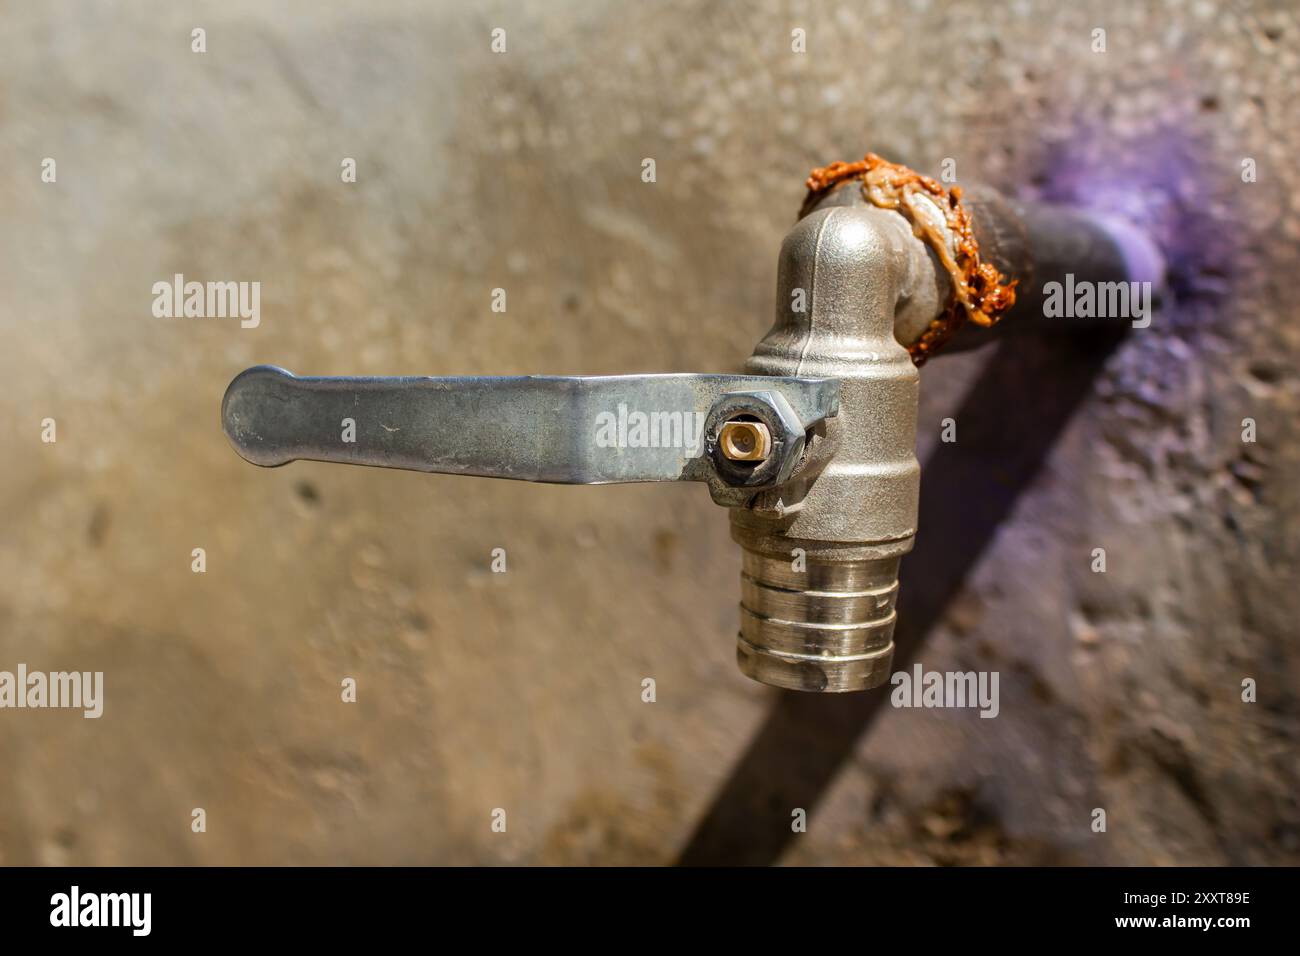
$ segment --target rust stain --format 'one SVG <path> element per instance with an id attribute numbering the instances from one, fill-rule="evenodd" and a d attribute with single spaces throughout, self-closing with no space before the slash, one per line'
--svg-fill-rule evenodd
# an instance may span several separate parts
<path id="1" fill-rule="evenodd" d="M 862 161 L 836 162 L 813 170 L 805 182 L 808 191 L 799 215 L 806 215 L 829 189 L 847 181 L 861 180 L 864 198 L 878 207 L 898 211 L 909 220 L 915 234 L 933 249 L 951 277 L 954 291 L 952 302 L 916 341 L 907 346 L 914 363 L 919 367 L 968 320 L 980 327 L 991 327 L 1014 305 L 1016 280 L 1008 282 L 994 265 L 982 262 L 969 211 L 962 203 L 962 190 L 958 185 L 946 190 L 940 183 L 905 166 L 890 162 L 873 153 L 867 153 Z M 944 215 L 946 227 L 954 239 L 955 255 L 949 246 L 949 238 L 927 217 L 918 210 L 917 195 L 927 194 Z"/>

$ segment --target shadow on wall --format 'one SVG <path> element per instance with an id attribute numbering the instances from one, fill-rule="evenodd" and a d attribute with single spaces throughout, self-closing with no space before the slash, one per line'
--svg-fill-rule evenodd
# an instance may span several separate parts
<path id="1" fill-rule="evenodd" d="M 1093 381 L 1124 338 L 1127 327 L 1079 336 L 1021 339 L 1012 347 L 1000 346 L 964 400 L 958 415 L 969 441 L 938 444 L 922 468 L 920 524 L 914 552 L 908 557 L 899 598 L 894 670 L 907 669 L 946 608 L 1048 458 L 1057 439 L 1092 390 Z M 679 865 L 765 865 L 777 862 L 792 837 L 790 807 L 814 808 L 862 736 L 869 731 L 889 699 L 889 685 L 869 692 L 837 696 L 784 691 L 718 794 L 680 856 Z M 1029 379 L 1054 383 L 1030 404 L 1024 403 L 1020 384 Z"/>

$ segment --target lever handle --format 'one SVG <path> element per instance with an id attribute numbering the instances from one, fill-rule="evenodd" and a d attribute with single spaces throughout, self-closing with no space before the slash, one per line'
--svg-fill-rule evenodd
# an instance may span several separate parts
<path id="1" fill-rule="evenodd" d="M 785 481 L 799 461 L 808 429 L 838 412 L 838 379 L 698 374 L 662 374 L 595 377 L 299 377 L 274 366 L 257 366 L 238 375 L 227 389 L 222 408 L 224 430 L 241 457 L 268 468 L 300 459 L 566 484 L 700 480 L 732 487 L 761 488 Z M 736 421 L 761 424 L 766 429 L 763 460 L 751 450 L 737 459 L 729 442 L 725 455 L 718 439 L 727 423 Z"/>

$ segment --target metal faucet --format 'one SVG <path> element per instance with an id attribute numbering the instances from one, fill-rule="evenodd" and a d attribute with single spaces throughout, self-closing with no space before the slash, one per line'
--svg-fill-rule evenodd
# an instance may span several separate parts
<path id="1" fill-rule="evenodd" d="M 233 379 L 221 407 L 225 431 L 242 458 L 261 466 L 277 466 L 299 459 L 567 484 L 668 481 L 704 481 L 714 501 L 730 510 L 731 534 L 743 551 L 737 660 L 742 673 L 781 688 L 827 693 L 876 688 L 889 679 L 901 558 L 913 547 L 921 473 L 915 453 L 919 378 L 916 348 L 953 305 L 954 276 L 908 216 L 873 203 L 854 181 L 844 181 L 811 196 L 780 252 L 775 323 L 745 365 L 746 374 L 657 374 L 610 376 L 307 378 L 270 366 L 253 367 Z M 1071 320 L 1042 318 L 1043 285 L 1071 273 L 1076 282 L 1160 281 L 1161 257 L 1141 233 L 1124 223 L 1056 206 L 1016 203 L 983 188 L 962 194 L 984 259 L 1014 281 L 1017 304 L 995 329 L 962 328 L 944 348 L 953 351 L 1032 327 L 1069 325 Z"/>

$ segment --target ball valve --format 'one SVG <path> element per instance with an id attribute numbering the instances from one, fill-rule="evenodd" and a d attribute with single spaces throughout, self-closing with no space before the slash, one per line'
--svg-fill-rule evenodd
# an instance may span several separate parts
<path id="1" fill-rule="evenodd" d="M 956 349 L 978 343 L 979 326 L 1048 323 L 1036 317 L 1045 283 L 1068 272 L 1078 281 L 1158 280 L 1159 256 L 1140 234 L 1124 224 L 1057 207 L 1012 203 L 985 189 L 965 195 L 869 154 L 865 161 L 814 171 L 801 217 L 785 239 L 780 253 L 775 322 L 740 374 L 657 374 L 608 376 L 310 378 L 267 365 L 246 370 L 229 385 L 222 407 L 224 429 L 240 456 L 259 466 L 276 466 L 302 459 L 464 475 L 574 484 L 670 481 L 704 481 L 715 503 L 730 509 L 732 538 L 743 548 L 737 663 L 750 678 L 782 688 L 828 692 L 869 689 L 889 680 L 901 558 L 913 547 L 921 472 L 915 455 L 919 365 L 943 345 Z"/>

